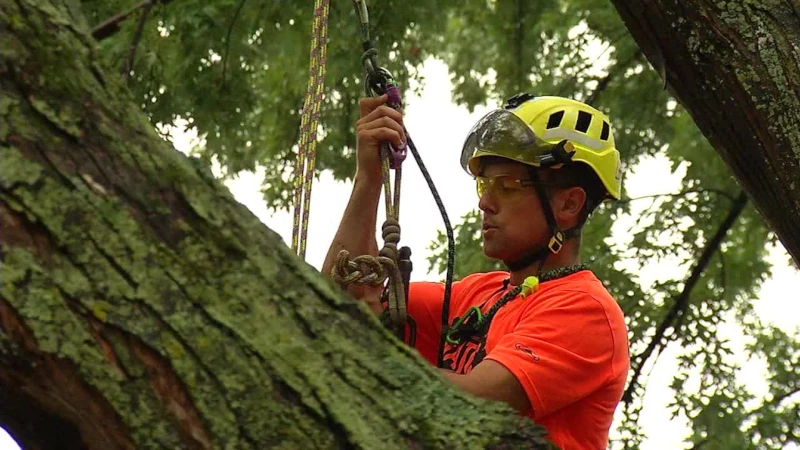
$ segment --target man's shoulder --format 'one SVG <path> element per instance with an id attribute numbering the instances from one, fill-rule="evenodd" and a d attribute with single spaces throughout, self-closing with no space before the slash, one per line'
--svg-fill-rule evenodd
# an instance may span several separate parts
<path id="1" fill-rule="evenodd" d="M 571 294 L 586 298 L 593 297 L 600 299 L 614 301 L 613 297 L 598 277 L 590 270 L 582 270 L 570 275 L 550 281 L 542 282 L 540 286 L 542 293 L 546 292 L 552 295 L 567 294 Z"/>
<path id="2" fill-rule="evenodd" d="M 508 272 L 489 272 L 472 273 L 459 280 L 454 281 L 450 298 L 450 304 L 453 309 L 464 302 L 470 302 L 477 298 L 484 298 L 487 294 L 507 285 L 509 278 Z M 440 281 L 413 281 L 409 287 L 409 301 L 441 304 L 446 286 Z"/>
<path id="3" fill-rule="evenodd" d="M 502 282 L 510 277 L 509 273 L 504 271 L 492 271 L 490 272 L 477 272 L 469 274 L 460 279 L 454 281 L 452 285 L 465 285 L 482 284 L 496 282 Z M 444 282 L 427 280 L 428 281 L 415 281 L 411 284 L 436 285 L 444 286 Z"/>
<path id="4" fill-rule="evenodd" d="M 509 279 L 510 277 L 509 273 L 504 271 L 493 271 L 489 272 L 478 272 L 469 274 L 458 282 L 465 285 L 476 285 L 487 284 L 502 283 Z"/>
<path id="5" fill-rule="evenodd" d="M 606 315 L 620 317 L 622 316 L 622 311 L 618 303 L 599 278 L 590 270 L 584 270 L 568 276 L 541 284 L 539 300 L 543 304 L 555 302 L 562 304 L 568 304 L 579 308 L 581 304 L 590 309 L 598 308 L 603 311 Z"/>
<path id="6" fill-rule="evenodd" d="M 556 280 L 542 283 L 541 289 L 533 302 L 529 302 L 523 316 L 532 323 L 540 323 L 545 320 L 560 325 L 552 328 L 554 333 L 551 339 L 561 339 L 559 335 L 567 341 L 585 348 L 588 342 L 585 338 L 576 340 L 574 331 L 580 331 L 580 335 L 586 337 L 591 336 L 591 342 L 596 348 L 611 352 L 615 372 L 627 370 L 628 361 L 627 340 L 627 328 L 621 307 L 601 281 L 588 269 Z"/>
<path id="7" fill-rule="evenodd" d="M 484 299 L 492 293 L 507 287 L 510 281 L 510 276 L 508 272 L 500 271 L 494 271 L 490 272 L 479 272 L 468 275 L 454 284 L 454 298 L 457 303 L 462 301 L 473 302 L 479 299 Z"/>

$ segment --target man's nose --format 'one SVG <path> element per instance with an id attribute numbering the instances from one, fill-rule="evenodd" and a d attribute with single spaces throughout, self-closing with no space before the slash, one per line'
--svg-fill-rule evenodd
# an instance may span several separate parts
<path id="1" fill-rule="evenodd" d="M 495 200 L 488 189 L 480 195 L 478 206 L 481 211 L 485 212 L 496 213 L 496 204 Z"/>

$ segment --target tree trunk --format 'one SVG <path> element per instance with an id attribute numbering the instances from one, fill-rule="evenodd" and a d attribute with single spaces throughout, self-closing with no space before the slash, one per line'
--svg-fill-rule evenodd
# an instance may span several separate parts
<path id="1" fill-rule="evenodd" d="M 627 27 L 655 69 L 659 71 L 672 93 L 689 112 L 700 129 L 721 156 L 768 224 L 800 267 L 800 4 L 795 0 L 712 1 L 706 0 L 612 0 Z"/>
<path id="2" fill-rule="evenodd" d="M 436 371 L 381 327 L 365 306 L 348 297 L 290 251 L 276 234 L 267 229 L 218 182 L 160 140 L 118 77 L 103 68 L 94 41 L 64 8 L 41 0 L 2 0 L 1 146 L 0 217 L 2 224 L 2 284 L 0 290 L 0 421 L 26 449 L 49 448 L 133 449 L 139 448 L 546 448 L 542 430 L 504 405 L 475 399 L 449 386 Z"/>

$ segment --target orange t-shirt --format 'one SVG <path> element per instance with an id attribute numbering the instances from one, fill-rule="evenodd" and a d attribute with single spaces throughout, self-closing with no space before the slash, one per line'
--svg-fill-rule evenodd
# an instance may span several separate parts
<path id="1" fill-rule="evenodd" d="M 622 396 L 629 367 L 628 339 L 623 315 L 619 306 L 591 271 L 586 270 L 561 278 L 541 283 L 537 292 L 524 298 L 517 297 L 501 307 L 493 319 L 485 336 L 472 338 L 456 346 L 445 344 L 443 367 L 464 375 L 484 359 L 498 362 L 512 372 L 524 389 L 532 406 L 528 416 L 547 429 L 551 440 L 563 450 L 607 448 L 609 431 L 616 407 Z M 430 282 L 415 282 L 410 285 L 406 339 L 430 364 L 437 365 L 442 324 L 441 319 L 444 284 Z M 474 274 L 453 283 L 448 320 L 450 324 L 473 306 L 478 306 L 485 315 L 509 288 L 507 271 Z"/>

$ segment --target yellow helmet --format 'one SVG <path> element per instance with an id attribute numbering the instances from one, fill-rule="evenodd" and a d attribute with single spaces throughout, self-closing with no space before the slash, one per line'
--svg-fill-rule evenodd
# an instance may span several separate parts
<path id="1" fill-rule="evenodd" d="M 607 196 L 619 200 L 621 193 L 621 170 L 620 155 L 616 147 L 609 120 L 603 113 L 588 105 L 571 99 L 553 96 L 534 97 L 530 94 L 520 94 L 508 100 L 503 109 L 492 111 L 479 120 L 469 133 L 462 150 L 461 159 L 462 167 L 473 176 L 478 176 L 480 158 L 488 156 L 498 156 L 536 167 L 548 167 L 570 162 L 582 162 L 591 167 L 607 190 Z"/>

